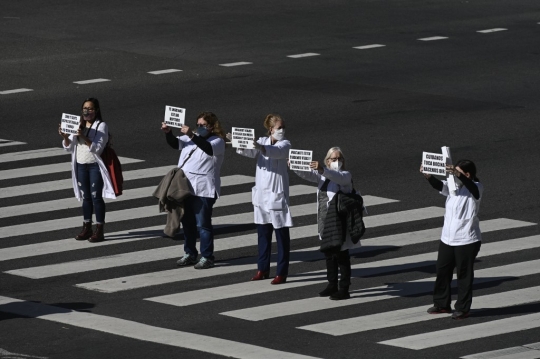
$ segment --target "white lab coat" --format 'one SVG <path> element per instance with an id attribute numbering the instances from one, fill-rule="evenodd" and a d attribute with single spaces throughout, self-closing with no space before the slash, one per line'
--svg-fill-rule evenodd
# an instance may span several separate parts
<path id="1" fill-rule="evenodd" d="M 287 160 L 291 146 L 290 142 L 285 138 L 272 145 L 270 137 L 261 137 L 256 142 L 265 146 L 265 156 L 258 149 L 237 149 L 237 153 L 244 156 L 257 159 L 255 185 L 252 189 L 252 202 L 254 206 L 254 223 L 259 224 L 266 224 L 271 223 L 275 229 L 294 226 L 289 208 L 289 184 Z"/>

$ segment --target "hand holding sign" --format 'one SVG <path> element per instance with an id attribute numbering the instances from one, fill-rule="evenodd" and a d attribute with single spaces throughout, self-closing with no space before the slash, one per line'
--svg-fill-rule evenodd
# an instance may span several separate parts
<path id="1" fill-rule="evenodd" d="M 312 166 L 312 151 L 289 149 L 289 162 L 291 170 L 304 171 L 311 171 L 312 169 L 311 164 Z M 318 162 L 314 161 L 316 162 L 318 167 Z"/>
<path id="2" fill-rule="evenodd" d="M 69 114 L 63 113 L 62 115 L 60 128 L 60 132 L 66 134 L 74 134 L 76 135 L 79 128 L 80 120 L 80 116 L 71 115 Z"/>
<path id="3" fill-rule="evenodd" d="M 166 106 L 165 111 L 165 115 L 164 122 L 167 126 L 172 127 L 181 128 L 185 123 L 185 115 L 186 109 L 170 106 Z M 163 130 L 163 125 L 162 128 Z"/>

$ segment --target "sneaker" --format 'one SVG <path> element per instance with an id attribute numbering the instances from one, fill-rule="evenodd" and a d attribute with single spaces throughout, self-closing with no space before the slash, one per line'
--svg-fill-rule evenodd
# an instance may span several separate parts
<path id="1" fill-rule="evenodd" d="M 184 254 L 184 256 L 177 261 L 177 265 L 180 266 L 184 266 L 191 265 L 197 263 L 197 258 L 188 254 Z"/>
<path id="2" fill-rule="evenodd" d="M 432 314 L 436 314 L 451 313 L 451 308 L 445 308 L 434 306 L 432 307 L 430 307 L 427 311 L 427 313 Z"/>
<path id="3" fill-rule="evenodd" d="M 457 320 L 465 319 L 465 318 L 469 317 L 469 312 L 455 311 L 452 315 L 452 319 Z"/>
<path id="4" fill-rule="evenodd" d="M 195 264 L 194 268 L 197 269 L 208 269 L 214 267 L 214 261 L 210 259 L 203 257 L 201 257 L 201 258 L 197 264 Z"/>

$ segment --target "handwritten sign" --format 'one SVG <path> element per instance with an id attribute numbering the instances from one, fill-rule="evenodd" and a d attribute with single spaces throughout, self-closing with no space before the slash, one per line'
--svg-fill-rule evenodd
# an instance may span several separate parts
<path id="1" fill-rule="evenodd" d="M 172 127 L 181 128 L 185 123 L 185 116 L 186 110 L 182 108 L 174 107 L 170 106 L 166 106 L 165 110 L 165 114 L 164 121 L 167 125 L 168 126 Z"/>
<path id="2" fill-rule="evenodd" d="M 290 169 L 300 171 L 311 171 L 309 166 L 312 159 L 312 151 L 304 150 L 290 149 L 289 153 L 289 157 Z"/>
<path id="3" fill-rule="evenodd" d="M 232 147 L 236 148 L 249 149 L 254 149 L 253 143 L 254 138 L 255 140 L 255 130 L 250 128 L 246 128 L 232 127 Z"/>
<path id="4" fill-rule="evenodd" d="M 437 153 L 423 152 L 422 163 L 423 168 L 422 172 L 428 174 L 443 176 L 446 176 L 446 165 L 447 161 L 446 156 Z"/>
<path id="5" fill-rule="evenodd" d="M 63 133 L 72 134 L 77 134 L 80 124 L 80 116 L 77 116 L 69 114 L 64 113 L 62 114 L 61 123 L 61 130 Z"/>

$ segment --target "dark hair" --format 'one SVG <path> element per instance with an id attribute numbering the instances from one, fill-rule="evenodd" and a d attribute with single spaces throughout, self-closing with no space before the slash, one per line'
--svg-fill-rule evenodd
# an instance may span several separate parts
<path id="1" fill-rule="evenodd" d="M 212 132 L 213 134 L 222 138 L 226 138 L 226 135 L 217 117 L 214 113 L 210 112 L 202 112 L 197 116 L 197 120 L 201 118 L 207 122 L 207 123 L 213 127 Z"/>
<path id="2" fill-rule="evenodd" d="M 100 107 L 98 99 L 94 98 L 88 98 L 84 100 L 81 106 L 81 110 L 83 108 L 85 103 L 88 102 L 92 102 L 95 108 L 96 117 L 94 118 L 99 121 L 103 121 L 102 118 Z"/>
<path id="3" fill-rule="evenodd" d="M 474 181 L 479 182 L 479 180 L 476 176 L 476 167 L 474 163 L 472 161 L 464 159 L 461 159 L 456 163 L 454 167 L 459 167 L 466 173 L 470 173 L 471 176 Z"/>

